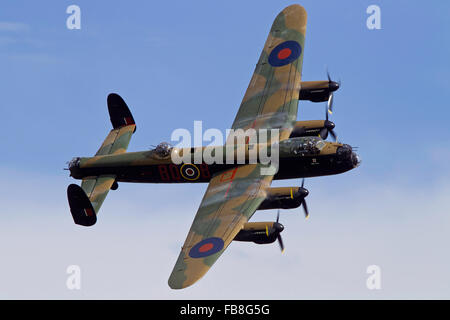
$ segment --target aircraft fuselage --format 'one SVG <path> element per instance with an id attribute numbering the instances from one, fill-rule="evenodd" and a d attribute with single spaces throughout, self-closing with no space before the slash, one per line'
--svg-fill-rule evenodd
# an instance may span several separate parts
<path id="1" fill-rule="evenodd" d="M 204 162 L 198 164 L 192 163 L 174 163 L 170 155 L 161 156 L 154 149 L 149 151 L 133 152 L 85 158 L 74 158 L 69 166 L 71 176 L 77 179 L 81 179 L 92 176 L 107 175 L 116 175 L 116 182 L 157 183 L 186 183 L 209 182 L 214 174 L 235 168 L 237 162 L 227 163 L 225 158 L 221 163 L 208 164 Z M 359 158 L 349 145 L 325 141 L 316 137 L 292 138 L 279 143 L 279 168 L 273 180 L 311 177 L 338 174 L 348 171 L 358 166 L 360 162 Z M 250 163 L 247 156 L 244 163 Z"/>

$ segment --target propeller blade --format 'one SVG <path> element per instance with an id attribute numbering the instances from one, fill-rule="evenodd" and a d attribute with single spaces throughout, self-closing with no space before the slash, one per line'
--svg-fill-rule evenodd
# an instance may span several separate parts
<path id="1" fill-rule="evenodd" d="M 336 143 L 337 140 L 337 136 L 336 133 L 332 130 L 330 130 L 330 133 Z"/>
<path id="2" fill-rule="evenodd" d="M 308 206 L 307 206 L 305 198 L 303 198 L 301 205 L 302 207 L 303 205 L 303 209 L 305 214 L 305 218 L 308 219 L 309 215 L 309 213 Z M 302 181 L 301 188 L 304 188 L 305 178 L 303 178 Z M 309 194 L 307 193 L 306 193 L 305 197 Z"/>
<path id="3" fill-rule="evenodd" d="M 276 222 L 278 223 L 279 222 L 280 210 L 278 209 L 277 213 L 277 217 Z"/>
<path id="4" fill-rule="evenodd" d="M 323 140 L 327 139 L 329 130 L 326 128 L 322 128 L 319 134 L 319 135 Z"/>
<path id="5" fill-rule="evenodd" d="M 327 111 L 331 114 L 332 114 L 332 110 L 333 96 L 333 92 L 330 92 L 329 99 L 328 97 Z M 327 74 L 328 82 L 330 83 L 332 82 L 330 74 L 328 68 L 327 69 Z"/>
<path id="6" fill-rule="evenodd" d="M 280 246 L 280 248 L 282 253 L 284 253 L 285 247 L 284 249 L 284 244 L 282 238 L 280 234 L 279 233 L 277 238 Z"/>
<path id="7" fill-rule="evenodd" d="M 332 114 L 333 100 L 334 95 L 332 91 L 329 96 L 327 107 L 329 113 Z"/>
<path id="8" fill-rule="evenodd" d="M 309 212 L 308 207 L 306 203 L 305 199 L 303 199 L 302 204 L 305 215 L 305 219 L 308 219 L 309 217 Z"/>
<path id="9" fill-rule="evenodd" d="M 269 234 L 268 227 L 266 224 L 266 235 L 268 238 Z"/>

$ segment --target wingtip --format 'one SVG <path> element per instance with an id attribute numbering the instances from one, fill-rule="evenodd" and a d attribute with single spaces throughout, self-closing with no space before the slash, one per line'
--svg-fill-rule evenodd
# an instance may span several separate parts
<path id="1" fill-rule="evenodd" d="M 170 278 L 169 277 L 168 283 L 169 287 L 174 290 L 179 290 L 184 288 L 186 287 L 184 287 L 178 283 L 176 282 L 172 282 Z"/>
<path id="2" fill-rule="evenodd" d="M 210 269 L 211 265 L 205 263 L 205 259 L 193 259 L 191 258 L 185 259 L 185 252 L 182 251 L 179 256 L 177 261 L 168 280 L 168 284 L 171 289 L 177 290 L 186 288 L 193 285 L 205 275 L 209 269 Z"/>
<path id="3" fill-rule="evenodd" d="M 284 8 L 283 11 L 284 13 L 291 12 L 296 12 L 301 13 L 305 15 L 306 15 L 306 10 L 302 5 L 298 4 L 293 4 Z"/>
<path id="4" fill-rule="evenodd" d="M 177 274 L 172 273 L 168 280 L 168 284 L 171 289 L 175 290 L 179 290 L 184 289 L 194 284 L 197 281 L 189 282 L 188 283 L 187 279 L 180 279 L 179 275 Z"/>

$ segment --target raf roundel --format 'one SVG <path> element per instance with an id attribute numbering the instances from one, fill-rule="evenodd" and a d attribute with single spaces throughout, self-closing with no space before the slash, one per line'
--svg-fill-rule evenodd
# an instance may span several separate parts
<path id="1" fill-rule="evenodd" d="M 208 238 L 201 241 L 194 245 L 189 252 L 189 256 L 192 258 L 203 258 L 209 256 L 218 252 L 222 250 L 224 246 L 224 242 L 221 238 L 213 237 L 212 238 Z"/>
<path id="2" fill-rule="evenodd" d="M 193 181 L 198 179 L 200 175 L 200 171 L 199 171 L 198 167 L 192 164 L 183 164 L 181 168 L 180 167 L 180 172 L 183 178 L 190 181 Z"/>
<path id="3" fill-rule="evenodd" d="M 286 65 L 291 63 L 297 59 L 301 55 L 302 49 L 299 43 L 295 41 L 285 41 L 274 48 L 271 52 L 268 59 L 270 65 L 274 67 L 278 67 Z"/>

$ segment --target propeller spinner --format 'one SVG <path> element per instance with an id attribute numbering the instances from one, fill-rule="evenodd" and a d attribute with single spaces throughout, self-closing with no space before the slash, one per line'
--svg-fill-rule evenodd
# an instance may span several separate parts
<path id="1" fill-rule="evenodd" d="M 328 116 L 328 106 L 327 109 L 325 111 L 325 116 L 324 128 L 322 129 L 321 130 L 319 134 L 321 138 L 325 140 L 328 136 L 328 134 L 331 134 L 332 138 L 333 136 L 334 141 L 337 141 L 337 136 L 333 129 L 335 128 L 335 124 L 331 121 L 329 121 Z"/>

